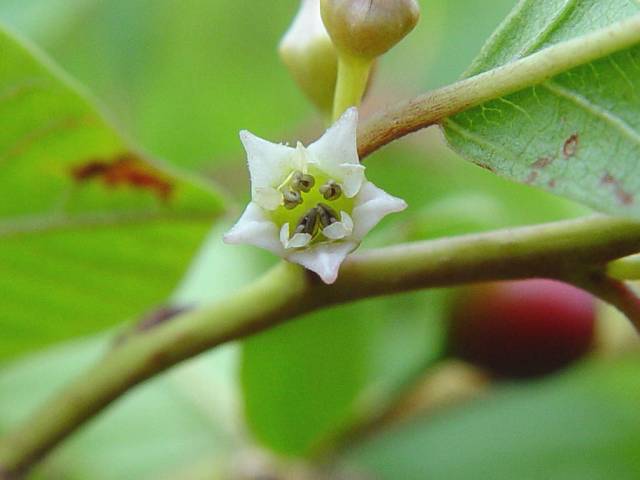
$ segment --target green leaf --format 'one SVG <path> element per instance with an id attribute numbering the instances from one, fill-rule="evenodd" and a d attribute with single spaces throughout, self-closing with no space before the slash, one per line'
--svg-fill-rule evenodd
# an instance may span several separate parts
<path id="1" fill-rule="evenodd" d="M 607 213 L 640 216 L 640 176 L 636 165 L 640 151 L 640 47 L 633 47 L 554 77 L 541 84 L 489 102 L 452 117 L 444 122 L 444 129 L 448 140 L 453 148 L 476 163 L 506 177 L 562 195 Z M 632 16 L 640 12 L 640 3 L 627 0 L 613 0 L 606 2 L 595 0 L 522 0 L 485 46 L 467 74 L 471 76 L 526 56 L 553 44 L 586 34 Z"/>
<path id="2" fill-rule="evenodd" d="M 45 478 L 112 480 L 139 478 L 219 478 L 236 461 L 239 449 L 246 447 L 240 439 L 245 437 L 238 413 L 239 394 L 236 375 L 239 356 L 238 344 L 228 345 L 186 362 L 129 393 L 125 398 L 55 450 L 37 470 Z M 0 434 L 11 429 L 69 381 L 99 359 L 112 345 L 112 334 L 102 334 L 96 337 L 51 348 L 0 368 Z M 170 304 L 191 305 L 214 301 L 249 283 L 275 260 L 261 250 L 245 246 L 230 247 L 222 243 L 222 234 L 230 225 L 220 221 L 212 229 L 190 266 L 181 284 L 171 296 Z"/>
<path id="3" fill-rule="evenodd" d="M 148 150 L 181 166 L 209 172 L 216 167 L 235 163 L 245 174 L 238 134 L 239 129 L 248 129 L 265 138 L 296 141 L 296 136 L 286 137 L 312 109 L 278 59 L 277 44 L 299 7 L 299 0 L 282 0 L 275 2 L 239 2 L 235 0 L 218 0 L 212 1 L 186 0 L 178 4 L 173 0 L 113 0 L 107 1 L 85 0 L 78 6 L 79 0 L 30 0 L 39 15 L 0 6 L 0 17 L 43 46 L 67 70 L 97 93 L 122 120 L 127 128 Z M 44 30 L 35 20 L 47 15 L 57 24 Z M 237 189 L 246 188 L 245 176 L 238 176 Z"/>
<path id="4" fill-rule="evenodd" d="M 137 313 L 166 298 L 202 239 L 211 221 L 222 209 L 221 199 L 211 187 L 157 162 L 153 162 L 131 147 L 90 102 L 86 94 L 32 47 L 28 47 L 4 31 L 0 31 L 0 186 L 3 193 L 0 212 L 0 361 L 15 355 L 62 339 L 94 332 Z"/>
<path id="5" fill-rule="evenodd" d="M 442 329 L 439 320 L 444 298 L 442 293 L 431 292 L 385 300 L 374 300 L 336 308 L 310 315 L 248 340 L 243 344 L 241 377 L 247 422 L 258 440 L 275 451 L 289 455 L 300 456 L 312 454 L 330 447 L 337 438 L 353 421 L 373 413 L 375 408 L 385 405 L 407 378 L 438 357 L 441 352 Z"/>
<path id="6" fill-rule="evenodd" d="M 379 479 L 429 480 L 510 480 L 514 479 L 529 480 L 547 479 L 562 480 L 632 480 L 640 477 L 640 464 L 636 449 L 640 442 L 640 411 L 637 407 L 640 388 L 640 372 L 636 356 L 623 361 L 595 363 L 544 381 L 503 388 L 486 399 L 444 411 L 439 415 L 421 419 L 388 432 L 349 453 L 347 462 Z"/>
<path id="7" fill-rule="evenodd" d="M 177 472 L 192 469 L 205 461 L 212 463 L 221 471 L 229 467 L 235 440 L 229 428 L 235 423 L 230 420 L 230 412 L 236 413 L 234 402 L 236 398 L 233 375 L 237 359 L 237 350 L 224 348 L 186 363 L 169 373 L 157 378 L 134 391 L 110 410 L 65 442 L 36 469 L 45 478 L 112 480 L 126 480 L 134 478 L 181 478 Z M 56 347 L 21 360 L 0 371 L 0 434 L 13 426 L 42 403 L 90 363 L 95 362 L 109 345 L 107 339 L 103 336 Z"/>

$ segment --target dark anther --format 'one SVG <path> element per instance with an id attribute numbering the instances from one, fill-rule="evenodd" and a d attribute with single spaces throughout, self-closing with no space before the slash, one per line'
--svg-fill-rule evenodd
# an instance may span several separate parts
<path id="1" fill-rule="evenodd" d="M 306 193 L 310 191 L 315 184 L 315 179 L 312 175 L 304 174 L 300 171 L 296 171 L 293 175 L 291 182 L 291 186 L 294 190 L 299 191 Z"/>
<path id="2" fill-rule="evenodd" d="M 338 199 L 341 196 L 342 192 L 340 185 L 333 180 L 330 180 L 319 188 L 319 192 L 322 194 L 325 199 L 330 201 Z"/>
<path id="3" fill-rule="evenodd" d="M 300 192 L 288 189 L 283 192 L 284 205 L 286 209 L 295 209 L 298 205 L 302 203 L 302 198 Z"/>
<path id="4" fill-rule="evenodd" d="M 319 208 L 312 208 L 301 218 L 298 224 L 295 229 L 294 233 L 304 233 L 309 234 L 313 236 L 317 233 L 319 212 L 318 213 Z"/>
<path id="5" fill-rule="evenodd" d="M 320 223 L 322 226 L 324 228 L 338 221 L 338 214 L 332 208 L 327 205 L 323 203 L 319 203 L 316 208 L 317 209 Z"/>

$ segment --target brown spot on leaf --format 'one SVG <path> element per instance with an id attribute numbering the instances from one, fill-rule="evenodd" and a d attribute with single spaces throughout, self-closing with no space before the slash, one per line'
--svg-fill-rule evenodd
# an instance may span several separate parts
<path id="1" fill-rule="evenodd" d="M 477 162 L 476 165 L 478 165 L 480 167 L 493 173 L 496 173 L 495 169 L 492 166 L 485 163 L 479 162 Z"/>
<path id="2" fill-rule="evenodd" d="M 116 188 L 122 186 L 128 186 L 136 189 L 153 191 L 163 202 L 169 200 L 174 186 L 164 175 L 137 156 L 129 152 L 117 155 L 112 159 L 92 159 L 83 164 L 75 166 L 70 173 L 77 182 L 85 182 L 97 179 L 101 180 L 107 187 Z"/>
<path id="3" fill-rule="evenodd" d="M 566 140 L 563 146 L 563 154 L 566 159 L 568 159 L 575 156 L 577 152 L 579 145 L 579 135 L 576 133 L 574 133 Z"/>
<path id="4" fill-rule="evenodd" d="M 606 172 L 601 179 L 601 182 L 603 185 L 612 187 L 615 195 L 618 201 L 623 205 L 630 205 L 634 203 L 634 195 L 624 189 L 620 181 L 608 172 Z"/>
<path id="5" fill-rule="evenodd" d="M 617 181 L 610 173 L 606 172 L 603 176 L 601 180 L 601 183 L 605 185 L 617 184 Z"/>
<path id="6" fill-rule="evenodd" d="M 548 181 L 548 187 L 551 188 L 555 188 L 557 184 L 557 181 L 554 179 L 552 179 Z"/>
<path id="7" fill-rule="evenodd" d="M 532 168 L 539 169 L 543 169 L 549 166 L 553 161 L 553 159 L 549 157 L 541 157 L 532 164 Z"/>
<path id="8" fill-rule="evenodd" d="M 536 181 L 539 175 L 539 172 L 535 171 L 531 171 L 528 176 L 524 181 L 524 183 L 529 184 L 531 184 Z"/>

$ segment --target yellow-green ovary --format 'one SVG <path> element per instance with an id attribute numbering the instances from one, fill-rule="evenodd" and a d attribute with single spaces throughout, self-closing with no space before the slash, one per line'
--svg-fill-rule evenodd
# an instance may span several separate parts
<path id="1" fill-rule="evenodd" d="M 315 183 L 312 189 L 307 193 L 302 192 L 302 203 L 291 209 L 288 209 L 281 205 L 275 210 L 271 212 L 272 219 L 280 229 L 285 223 L 289 223 L 289 227 L 290 235 L 292 236 L 296 227 L 305 214 L 311 209 L 316 207 L 319 203 L 323 203 L 331 207 L 338 215 L 338 221 L 340 218 L 340 212 L 344 211 L 351 215 L 354 203 L 354 198 L 348 198 L 343 194 L 338 198 L 334 200 L 326 200 L 319 190 L 326 182 L 332 179 L 322 172 L 309 170 L 309 172 L 315 179 Z M 314 240 L 319 240 L 320 234 Z"/>

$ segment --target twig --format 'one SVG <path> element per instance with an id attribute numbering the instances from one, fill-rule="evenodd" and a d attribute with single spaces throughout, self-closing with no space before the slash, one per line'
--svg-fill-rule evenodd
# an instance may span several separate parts
<path id="1" fill-rule="evenodd" d="M 602 268 L 591 272 L 587 272 L 581 277 L 574 277 L 571 283 L 586 290 L 615 307 L 629 319 L 637 331 L 640 332 L 640 297 L 628 284 L 623 281 L 609 277 Z"/>
<path id="2" fill-rule="evenodd" d="M 339 280 L 334 286 L 326 286 L 311 274 L 293 265 L 281 263 L 255 283 L 234 295 L 208 307 L 187 313 L 131 338 L 120 347 L 113 350 L 95 366 L 67 387 L 0 443 L 0 473 L 4 467 L 4 478 L 24 472 L 60 442 L 134 386 L 182 361 L 223 343 L 242 338 L 275 326 L 305 312 L 362 298 L 430 287 L 443 287 L 469 282 L 544 276 L 563 279 L 571 272 L 583 270 L 640 251 L 640 223 L 602 216 L 460 237 L 451 239 L 419 242 L 380 249 L 354 256 L 344 264 Z"/>
<path id="3" fill-rule="evenodd" d="M 432 92 L 427 93 L 392 107 L 374 117 L 362 125 L 358 132 L 360 157 L 363 158 L 385 145 L 408 134 L 437 123 L 450 116 L 489 101 L 541 83 L 559 74 L 578 66 L 586 64 L 632 46 L 640 42 L 640 14 L 584 36 L 556 44 L 519 60 L 472 77 Z"/>

